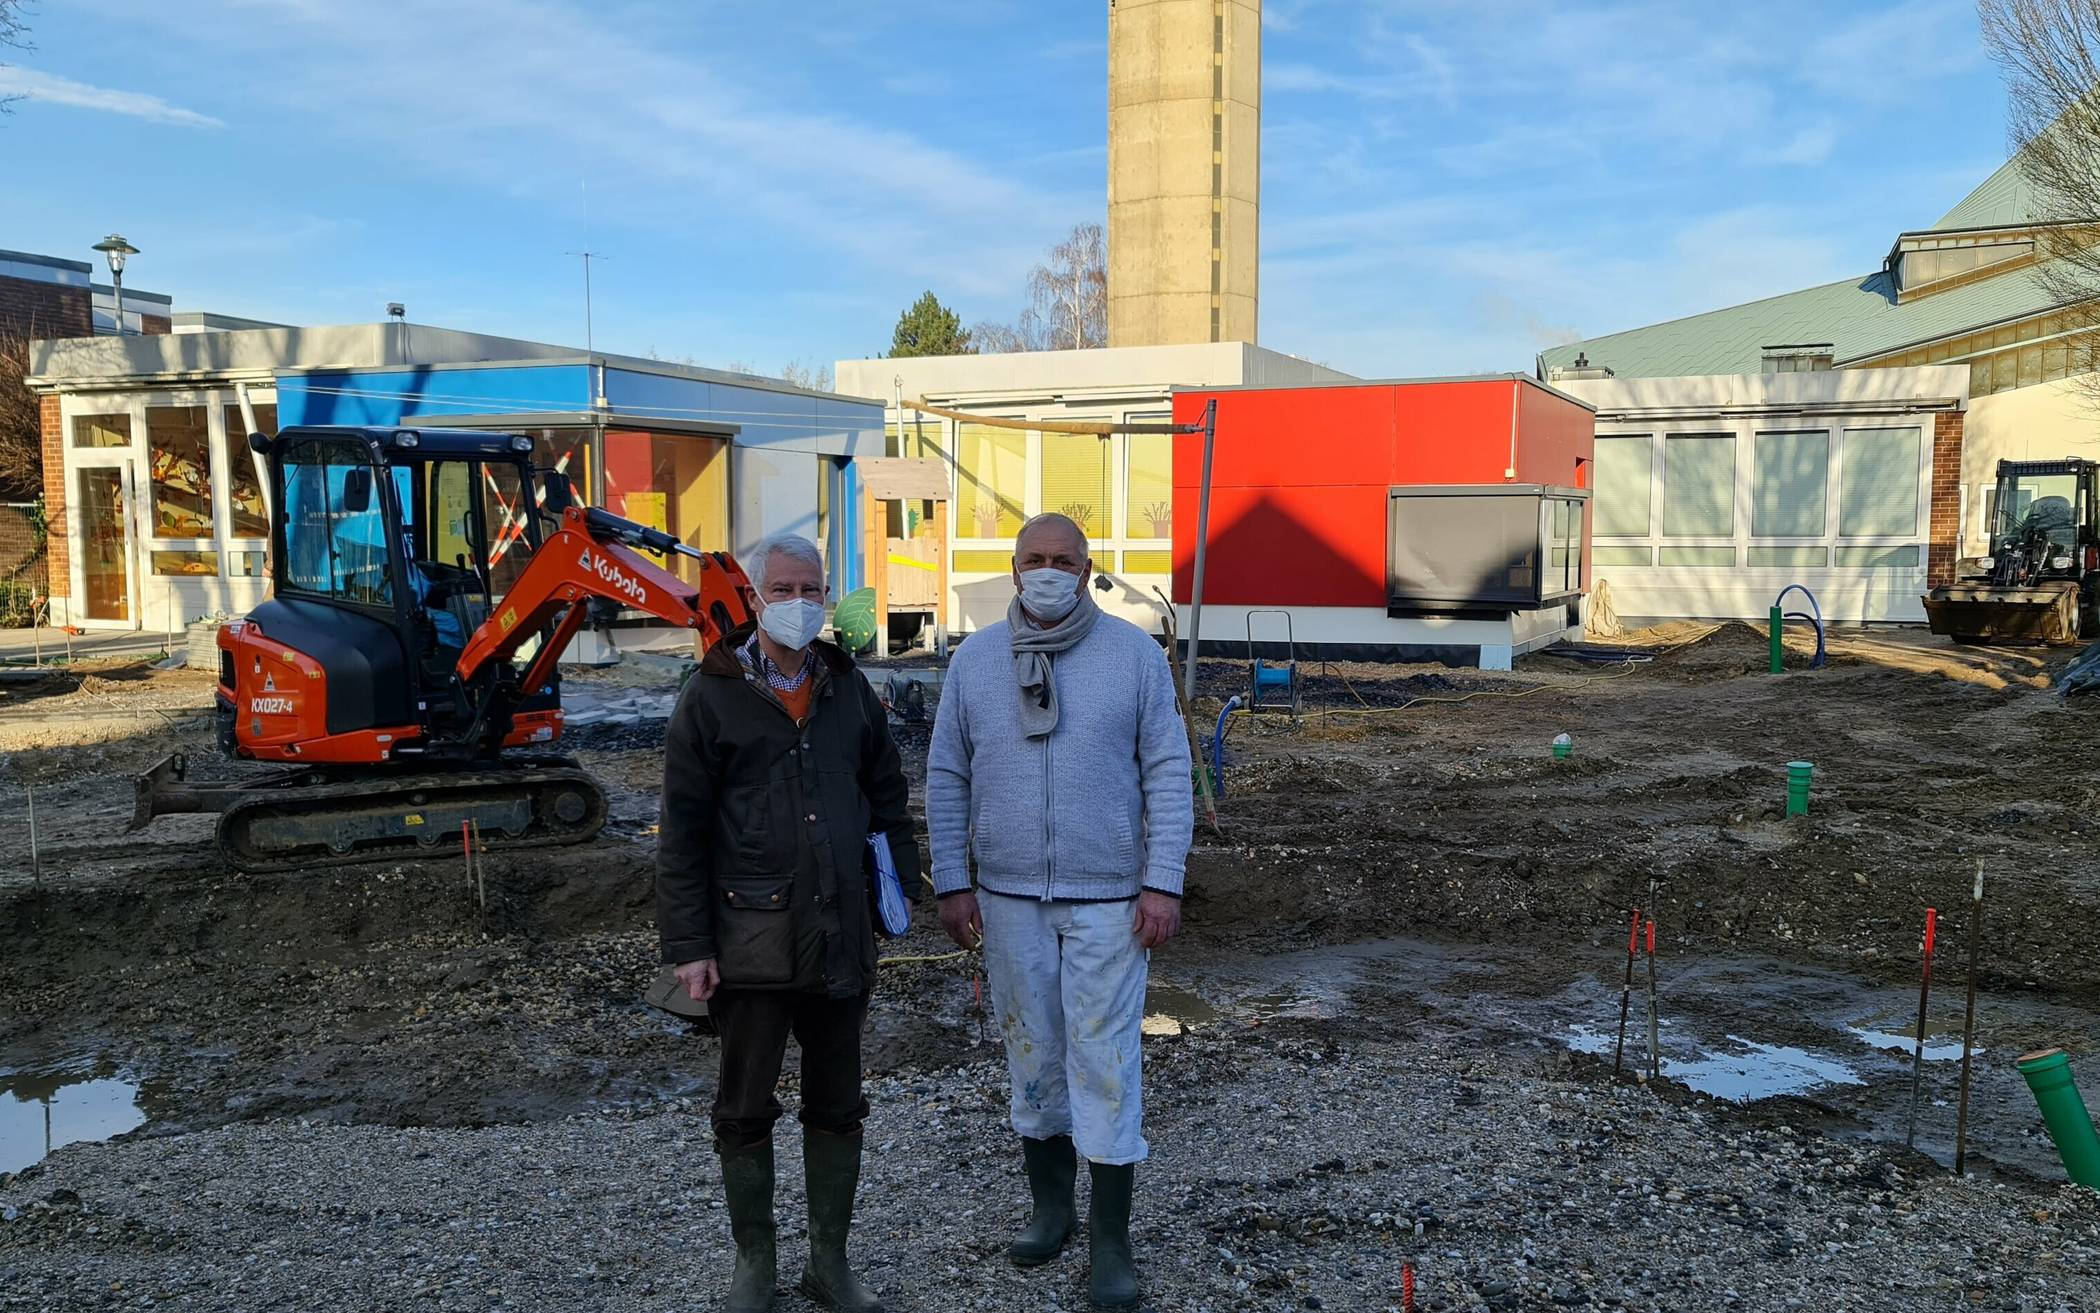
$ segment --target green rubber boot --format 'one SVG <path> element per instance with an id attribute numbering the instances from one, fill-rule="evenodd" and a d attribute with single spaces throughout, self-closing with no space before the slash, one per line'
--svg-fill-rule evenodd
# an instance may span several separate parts
<path id="1" fill-rule="evenodd" d="M 836 1135 L 810 1130 L 804 1134 L 805 1176 L 808 1204 L 810 1254 L 797 1290 L 818 1305 L 842 1313 L 882 1313 L 883 1303 L 863 1286 L 851 1270 L 846 1251 L 861 1164 L 863 1135 Z"/>
<path id="2" fill-rule="evenodd" d="M 1023 1157 L 1033 1205 L 1032 1221 L 1009 1247 L 1008 1256 L 1017 1266 L 1032 1267 L 1048 1262 L 1060 1253 L 1076 1224 L 1075 1184 L 1078 1158 L 1071 1137 L 1065 1135 L 1042 1139 L 1022 1137 Z"/>
<path id="3" fill-rule="evenodd" d="M 1129 1221 L 1134 1180 L 1134 1165 L 1090 1163 L 1091 1181 L 1090 1249 L 1091 1253 L 1089 1296 L 1094 1309 L 1121 1310 L 1136 1308 L 1141 1299 L 1129 1236 Z"/>
<path id="4" fill-rule="evenodd" d="M 723 1306 L 724 1313 L 771 1313 L 774 1307 L 777 1272 L 777 1237 L 773 1209 L 775 1170 L 773 1146 L 770 1139 L 757 1145 L 739 1148 L 719 1147 L 725 1202 L 737 1251 L 729 1295 Z"/>

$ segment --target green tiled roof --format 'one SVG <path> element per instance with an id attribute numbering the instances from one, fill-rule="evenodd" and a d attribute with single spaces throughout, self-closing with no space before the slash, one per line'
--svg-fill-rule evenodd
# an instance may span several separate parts
<path id="1" fill-rule="evenodd" d="M 2023 224 L 2043 220 L 2046 207 L 2038 190 L 2028 181 L 2020 167 L 2020 158 L 2016 156 L 2004 164 L 1927 231 L 1942 231 Z"/>
<path id="2" fill-rule="evenodd" d="M 1609 366 L 1620 378 L 1759 373 L 1766 346 L 1831 343 L 1837 364 L 2047 311 L 2055 303 L 2030 267 L 1898 304 L 1885 271 L 1672 321 L 1550 348 L 1540 354 L 1546 368 L 1570 366 L 1583 354 L 1591 366 Z"/>
<path id="3" fill-rule="evenodd" d="M 2048 311 L 2056 303 L 2038 280 L 2036 267 L 2030 266 L 1898 304 L 1886 270 L 1741 305 L 1551 348 L 1539 356 L 1547 369 L 1571 365 L 1579 355 L 1624 377 L 1658 377 L 1761 372 L 1764 347 L 1831 343 L 1837 365 Z M 2016 156 L 1998 169 L 1927 231 L 1946 231 L 2046 221 L 2043 194 L 2026 179 Z"/>

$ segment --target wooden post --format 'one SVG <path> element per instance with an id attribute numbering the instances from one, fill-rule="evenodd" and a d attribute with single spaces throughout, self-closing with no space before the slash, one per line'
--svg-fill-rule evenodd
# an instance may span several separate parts
<path id="1" fill-rule="evenodd" d="M 944 641 L 950 625 L 949 607 L 950 577 L 949 539 L 947 521 L 947 502 L 936 500 L 928 503 L 930 509 L 928 522 L 933 526 L 933 541 L 936 553 L 937 571 L 936 613 L 935 618 L 938 633 Z"/>

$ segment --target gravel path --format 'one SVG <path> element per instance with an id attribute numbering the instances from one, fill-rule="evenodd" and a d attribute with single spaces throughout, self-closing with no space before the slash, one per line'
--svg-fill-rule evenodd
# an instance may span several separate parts
<path id="1" fill-rule="evenodd" d="M 1274 1023 L 1147 1040 L 1154 1159 L 1143 1170 L 1136 1233 L 1155 1310 L 1396 1309 L 1403 1261 L 1418 1265 L 1422 1309 L 2088 1310 L 2100 1306 L 2100 1195 L 1947 1177 L 1924 1162 L 1758 1124 L 1722 1104 L 1673 1102 L 1636 1087 L 1607 1085 L 1581 1060 L 1537 1064 L 1429 1040 L 1346 1039 L 1328 1023 Z M 444 1130 L 247 1123 L 187 1135 L 71 1147 L 0 1188 L 0 1308 L 691 1310 L 712 1307 L 722 1288 L 729 1247 L 701 1105 L 674 1105 L 527 1125 Z M 999 1253 L 1025 1197 L 1002 1114 L 1002 1069 L 980 1062 L 939 1074 L 878 1079 L 856 1253 L 893 1310 L 1041 1310 L 1085 1307 L 1082 1248 L 1042 1271 L 1019 1273 Z M 783 1282 L 792 1281 L 801 1246 L 798 1137 L 782 1135 Z"/>

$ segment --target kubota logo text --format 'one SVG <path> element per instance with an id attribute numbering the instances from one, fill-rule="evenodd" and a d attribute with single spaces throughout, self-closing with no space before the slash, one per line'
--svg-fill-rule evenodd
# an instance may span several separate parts
<path id="1" fill-rule="evenodd" d="M 612 589 L 625 595 L 638 606 L 646 604 L 647 592 L 643 584 L 625 573 L 613 562 L 585 550 L 579 556 L 579 568 L 596 575 Z"/>

